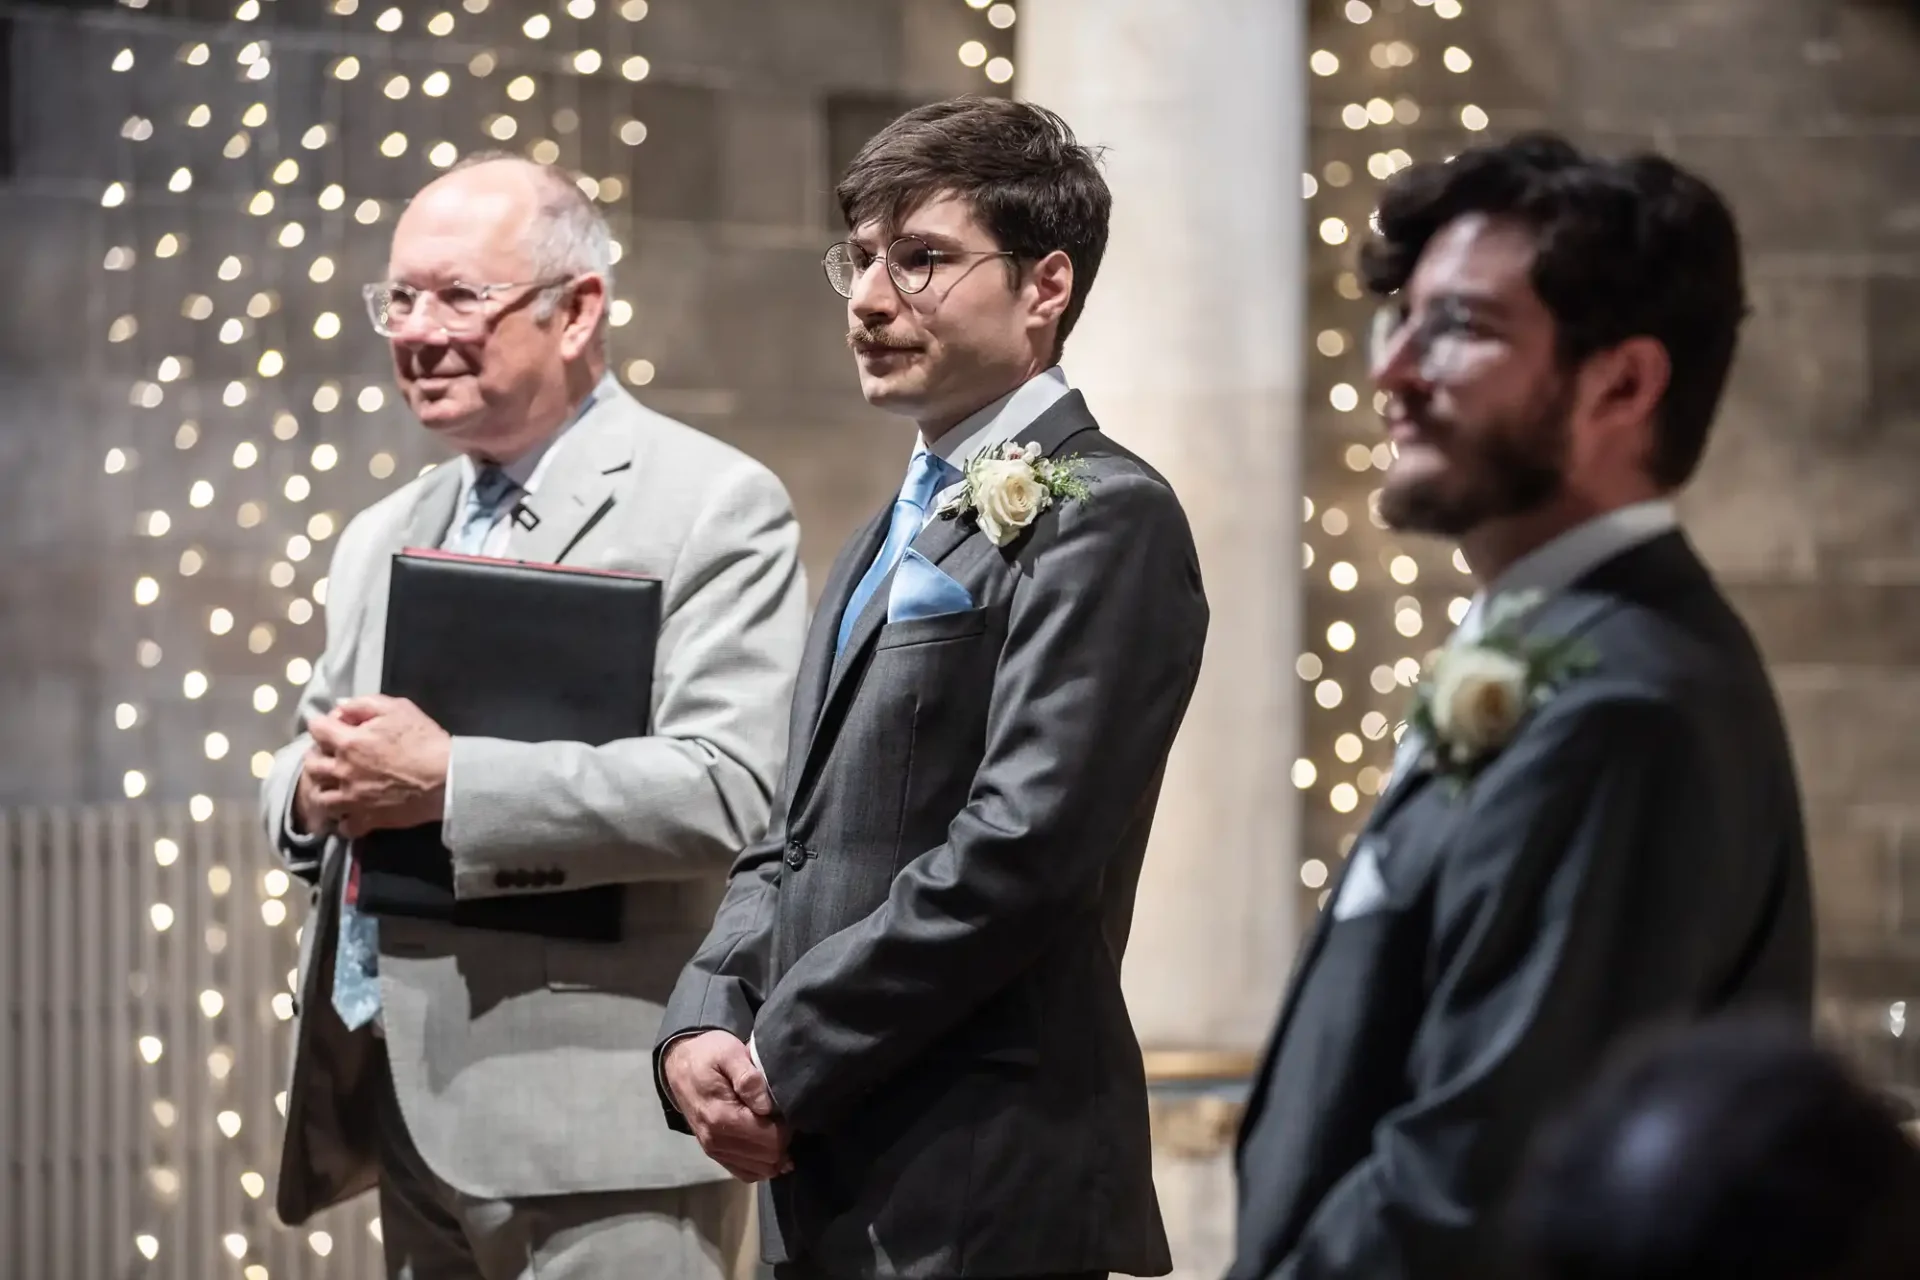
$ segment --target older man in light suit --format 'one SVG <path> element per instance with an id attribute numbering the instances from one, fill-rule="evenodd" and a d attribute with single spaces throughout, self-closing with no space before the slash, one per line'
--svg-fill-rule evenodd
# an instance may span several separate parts
<path id="1" fill-rule="evenodd" d="M 421 191 L 396 226 L 387 281 L 366 288 L 375 327 L 391 340 L 397 380 L 418 420 L 460 454 L 363 512 L 343 531 L 331 569 L 326 646 L 298 710 L 302 734 L 278 753 L 263 788 L 264 821 L 294 870 L 316 886 L 300 959 L 301 1004 L 277 1206 L 289 1224 L 377 1186 L 389 1275 L 418 1279 L 624 1276 L 719 1277 L 732 1269 L 746 1226 L 744 1189 L 664 1121 L 649 1076 L 661 1006 L 709 925 L 730 859 L 763 831 L 777 775 L 806 612 L 795 522 L 780 482 L 745 455 L 637 404 L 604 370 L 611 245 L 605 222 L 562 172 L 498 155 L 467 162 Z M 650 736 L 601 745 L 451 737 L 410 702 L 379 696 L 391 555 L 408 545 L 639 572 L 664 584 Z M 599 943 L 361 913 L 347 891 L 354 836 L 440 820 L 459 899 L 614 885 L 623 896 L 623 940 Z"/>

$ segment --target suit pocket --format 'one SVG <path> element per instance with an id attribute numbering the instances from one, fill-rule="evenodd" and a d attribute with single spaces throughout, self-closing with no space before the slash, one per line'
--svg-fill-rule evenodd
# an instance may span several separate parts
<path id="1" fill-rule="evenodd" d="M 878 635 L 877 648 L 883 650 L 962 639 L 985 634 L 992 608 L 976 608 L 967 610 L 908 620 L 884 626 Z"/>

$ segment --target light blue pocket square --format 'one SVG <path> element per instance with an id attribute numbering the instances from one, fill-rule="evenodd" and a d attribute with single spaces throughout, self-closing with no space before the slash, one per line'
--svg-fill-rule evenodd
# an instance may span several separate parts
<path id="1" fill-rule="evenodd" d="M 890 624 L 971 610 L 975 604 L 968 591 L 919 552 L 910 548 L 896 568 L 888 600 L 886 620 Z"/>

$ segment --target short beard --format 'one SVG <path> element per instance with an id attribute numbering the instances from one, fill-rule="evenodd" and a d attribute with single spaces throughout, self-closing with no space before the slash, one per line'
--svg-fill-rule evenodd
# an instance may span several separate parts
<path id="1" fill-rule="evenodd" d="M 1378 513 L 1391 529 L 1457 539 L 1488 521 L 1532 513 L 1559 497 L 1564 488 L 1572 389 L 1571 384 L 1558 388 L 1541 410 L 1520 421 L 1505 423 L 1471 441 L 1466 456 L 1455 461 L 1451 471 L 1396 488 L 1390 481 L 1381 491 Z"/>

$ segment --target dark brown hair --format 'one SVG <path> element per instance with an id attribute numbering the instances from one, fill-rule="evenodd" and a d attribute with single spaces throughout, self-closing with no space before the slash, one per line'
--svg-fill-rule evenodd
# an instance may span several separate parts
<path id="1" fill-rule="evenodd" d="M 1361 267 L 1370 291 L 1385 296 L 1405 285 L 1431 237 L 1457 218 L 1474 213 L 1516 220 L 1532 230 L 1536 249 L 1531 283 L 1557 323 L 1559 358 L 1568 366 L 1635 336 L 1651 336 L 1665 347 L 1672 371 L 1660 409 L 1649 472 L 1666 488 L 1684 484 L 1697 468 L 1728 376 L 1745 307 L 1740 241 L 1734 218 L 1719 194 L 1703 180 L 1660 156 L 1640 155 L 1617 160 L 1585 155 L 1562 137 L 1538 133 L 1464 151 L 1448 162 L 1415 165 L 1393 178 L 1383 194 L 1374 237 L 1362 247 Z"/>
<path id="2" fill-rule="evenodd" d="M 1098 168 L 1098 151 L 1080 144 L 1065 121 L 1052 111 L 1027 103 L 969 95 L 916 108 L 898 117 L 864 145 L 836 187 L 836 197 L 849 230 L 875 220 L 895 227 L 918 207 L 946 193 L 963 199 L 1000 249 L 1012 251 L 1021 269 L 1057 249 L 1065 253 L 1073 266 L 1073 293 L 1060 319 L 1052 355 L 1055 361 L 1083 308 L 1106 248 L 1112 195 Z"/>

